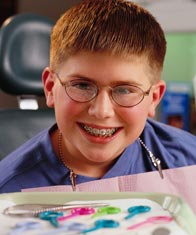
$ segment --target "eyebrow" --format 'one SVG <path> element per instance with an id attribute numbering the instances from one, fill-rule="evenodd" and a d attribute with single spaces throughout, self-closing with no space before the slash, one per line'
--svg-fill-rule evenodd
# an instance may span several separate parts
<path id="1" fill-rule="evenodd" d="M 128 80 L 125 80 L 121 81 L 117 81 L 111 82 L 109 86 L 127 85 L 130 85 L 140 87 L 144 84 L 140 83 L 137 82 L 132 80 L 133 81 Z M 68 77 L 72 78 L 71 77 L 75 78 L 74 77 L 83 80 L 81 79 L 95 83 L 97 86 L 98 84 L 99 83 L 92 78 L 78 74 L 71 74 L 66 77 Z"/>

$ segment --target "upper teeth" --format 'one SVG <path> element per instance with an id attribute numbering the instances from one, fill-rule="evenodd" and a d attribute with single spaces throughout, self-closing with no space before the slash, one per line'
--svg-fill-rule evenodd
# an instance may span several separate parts
<path id="1" fill-rule="evenodd" d="M 89 133 L 96 136 L 105 136 L 103 137 L 111 136 L 117 129 L 118 128 L 104 129 L 99 129 L 93 128 L 89 126 L 84 125 L 83 128 Z"/>

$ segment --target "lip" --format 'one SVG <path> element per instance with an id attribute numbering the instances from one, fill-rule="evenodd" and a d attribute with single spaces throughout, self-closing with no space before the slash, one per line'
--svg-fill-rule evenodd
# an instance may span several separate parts
<path id="1" fill-rule="evenodd" d="M 123 128 L 122 127 L 118 127 L 114 126 L 116 127 L 101 126 L 93 124 L 94 125 L 90 124 L 82 123 L 77 123 L 78 126 L 83 135 L 91 142 L 97 143 L 104 144 L 108 143 L 116 138 L 119 133 Z M 84 126 L 87 126 L 93 129 L 96 128 L 94 129 L 102 130 L 104 129 L 109 130 L 116 129 L 114 133 L 110 136 L 98 136 L 92 135 L 86 131 L 85 132 Z"/>

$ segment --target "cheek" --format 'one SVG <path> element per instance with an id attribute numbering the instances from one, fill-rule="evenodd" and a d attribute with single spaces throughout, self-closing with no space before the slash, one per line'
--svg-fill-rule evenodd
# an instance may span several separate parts
<path id="1" fill-rule="evenodd" d="M 149 109 L 147 108 L 150 106 L 142 104 L 141 106 L 140 104 L 136 106 L 131 108 L 125 109 L 123 111 L 121 116 L 125 116 L 124 117 L 129 124 L 130 121 L 130 123 L 134 122 L 139 123 L 139 120 L 146 120 L 146 117 L 147 119 Z"/>
<path id="2" fill-rule="evenodd" d="M 60 123 L 64 125 L 69 123 L 73 123 L 75 122 L 74 120 L 78 119 L 78 118 L 85 109 L 82 104 L 76 102 L 68 98 L 63 101 L 62 100 L 57 102 L 57 103 L 55 106 L 55 111 L 56 115 L 57 123 Z"/>
<path id="3" fill-rule="evenodd" d="M 74 114 L 75 106 L 75 102 L 69 98 L 66 94 L 64 89 L 57 87 L 56 88 L 54 92 L 54 103 L 55 111 L 57 116 L 72 116 L 70 115 Z"/>
<path id="4" fill-rule="evenodd" d="M 139 124 L 141 120 L 145 120 L 146 118 L 146 117 L 143 112 L 124 112 L 124 115 L 123 115 L 125 122 L 129 125 L 135 124 L 139 125 Z"/>
<path id="5" fill-rule="evenodd" d="M 129 109 L 129 108 L 122 111 L 121 116 L 125 125 L 125 130 L 127 133 L 128 134 L 133 133 L 137 134 L 137 135 L 141 133 L 145 125 L 147 117 L 148 117 L 148 109 L 144 106 L 146 105 L 142 105 L 142 107 L 139 105 L 134 107 Z"/>

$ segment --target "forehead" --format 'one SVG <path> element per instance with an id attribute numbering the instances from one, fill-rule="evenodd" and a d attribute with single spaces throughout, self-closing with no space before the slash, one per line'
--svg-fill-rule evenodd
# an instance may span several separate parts
<path id="1" fill-rule="evenodd" d="M 139 56 L 140 55 L 130 55 L 126 57 L 111 55 L 105 52 L 81 52 L 67 58 L 65 62 L 61 66 L 61 68 L 59 72 L 61 76 L 81 76 L 86 77 L 92 79 L 100 79 L 102 78 L 108 80 L 111 78 L 115 80 L 117 79 L 130 81 L 130 79 L 139 81 L 139 79 L 144 79 L 151 80 L 152 77 L 151 70 L 147 57 L 143 55 Z"/>

